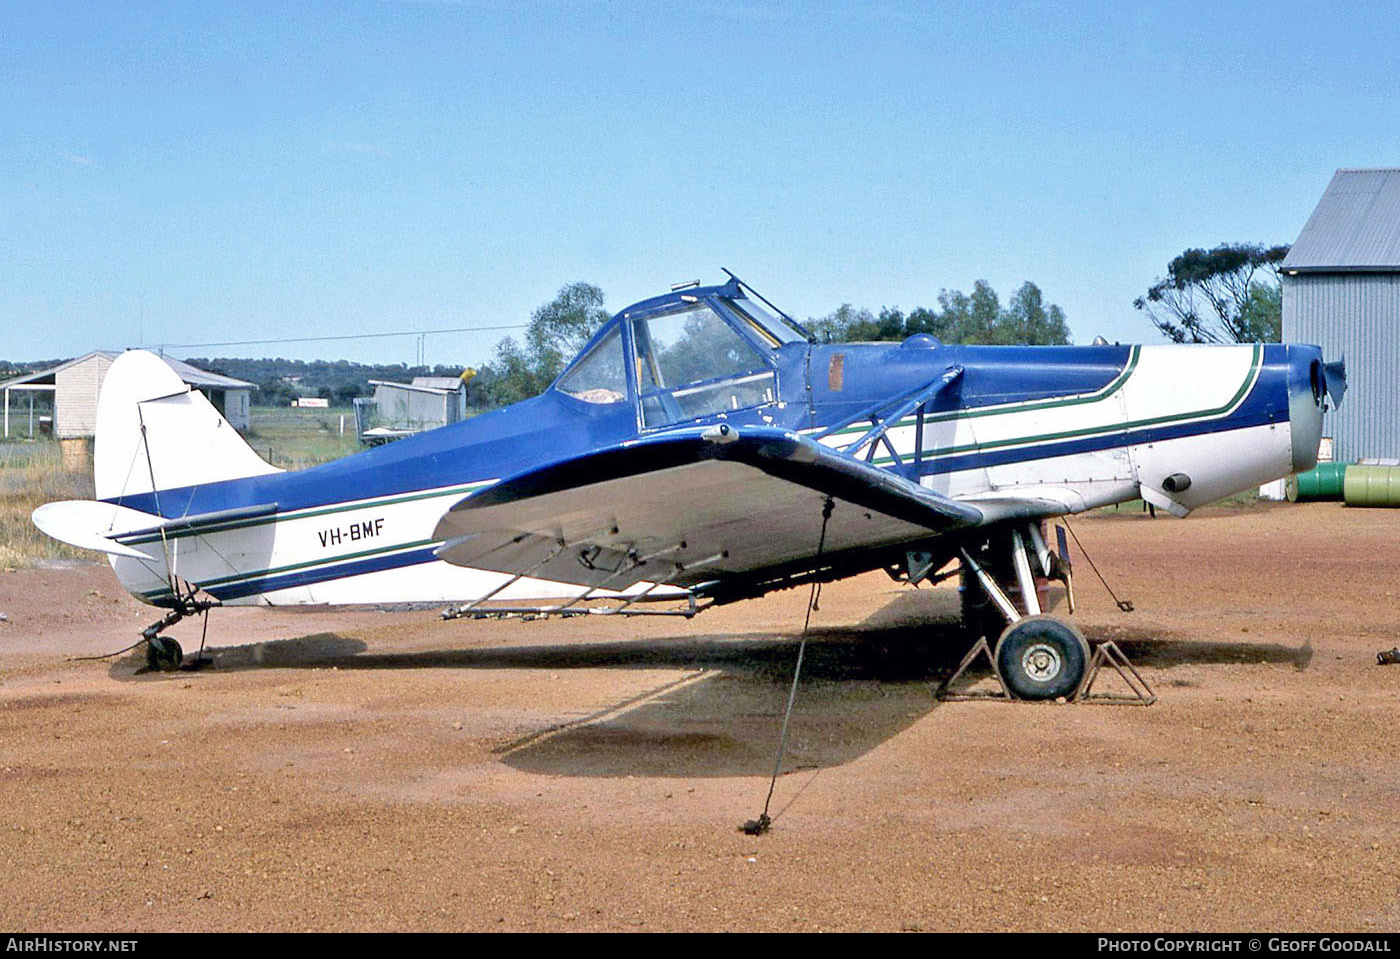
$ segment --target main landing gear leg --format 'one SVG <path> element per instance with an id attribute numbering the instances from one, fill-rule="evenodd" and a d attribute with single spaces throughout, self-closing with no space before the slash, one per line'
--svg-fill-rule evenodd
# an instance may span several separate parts
<path id="1" fill-rule="evenodd" d="M 1037 578 L 1057 577 L 1061 571 L 1048 550 L 1044 550 L 1038 524 L 1023 532 L 1016 528 L 991 540 L 986 562 L 979 562 L 970 549 L 962 549 L 965 618 L 971 609 L 974 617 L 966 625 L 979 633 L 979 644 L 989 638 L 998 622 L 988 614 L 996 613 L 1005 624 L 990 652 L 994 671 L 1010 696 L 1024 700 L 1071 699 L 1078 694 L 1090 661 L 1089 646 L 1081 633 L 1066 621 L 1042 613 Z M 1016 593 L 1014 601 L 988 567 L 994 565 L 1005 572 Z M 967 595 L 974 588 L 985 601 Z"/>

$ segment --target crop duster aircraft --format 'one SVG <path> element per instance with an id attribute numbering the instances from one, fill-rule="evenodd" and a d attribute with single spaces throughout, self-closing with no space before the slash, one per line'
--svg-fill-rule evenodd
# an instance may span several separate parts
<path id="1" fill-rule="evenodd" d="M 96 500 L 49 503 L 34 512 L 35 525 L 57 540 L 106 553 L 125 589 L 169 613 L 145 631 L 149 665 L 173 670 L 182 660 L 178 642 L 159 634 L 170 624 L 219 604 L 334 604 L 452 602 L 448 614 L 481 615 L 481 600 L 559 600 L 538 612 L 598 612 L 580 600 L 614 596 L 611 612 L 644 613 L 659 598 L 678 599 L 686 614 L 786 587 L 881 569 L 914 584 L 959 561 L 968 625 L 996 641 L 993 661 L 1011 692 L 1028 700 L 1074 694 L 1085 672 L 1089 647 L 1069 622 L 1043 614 L 1036 582 L 1068 574 L 1064 553 L 1046 544 L 1044 520 L 1138 498 L 1181 517 L 1196 506 L 1315 465 L 1327 397 L 1340 402 L 1345 372 L 1309 345 L 1110 345 L 1043 347 L 952 345 L 920 333 L 900 343 L 821 343 L 731 274 L 725 285 L 684 287 L 628 307 L 605 324 L 542 396 L 303 471 L 284 472 L 263 462 L 208 402 L 151 352 L 127 351 L 109 369 L 99 398 L 94 459 Z"/>

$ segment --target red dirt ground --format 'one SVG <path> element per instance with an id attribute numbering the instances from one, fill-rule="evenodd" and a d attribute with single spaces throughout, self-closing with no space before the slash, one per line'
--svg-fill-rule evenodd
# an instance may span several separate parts
<path id="1" fill-rule="evenodd" d="M 961 657 L 953 588 L 910 590 L 877 573 L 825 588 L 769 834 L 754 839 L 736 828 L 762 809 L 806 590 L 715 610 L 695 619 L 441 623 L 433 612 L 217 610 L 211 621 L 214 668 L 168 675 L 138 672 L 141 660 L 70 661 L 126 646 L 155 614 L 124 595 L 105 565 L 0 573 L 0 783 L 0 927 L 33 930 L 412 929 L 435 930 L 1265 930 L 1391 930 L 1400 927 L 1400 766 L 1395 723 L 1400 666 L 1377 667 L 1374 653 L 1400 643 L 1400 512 L 1318 504 L 1204 511 L 1184 521 L 1106 514 L 1075 521 L 1086 549 L 1138 611 L 1120 614 L 1081 561 L 1076 620 L 1091 640 L 1116 639 L 1162 696 L 1154 707 L 934 702 L 929 686 Z M 192 651 L 199 626 L 184 623 L 173 632 Z"/>

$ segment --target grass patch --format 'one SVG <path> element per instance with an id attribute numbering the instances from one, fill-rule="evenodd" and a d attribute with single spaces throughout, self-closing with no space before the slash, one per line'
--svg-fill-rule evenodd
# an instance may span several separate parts
<path id="1" fill-rule="evenodd" d="M 1257 488 L 1251 488 L 1231 495 L 1193 510 L 1193 515 L 1211 511 L 1220 512 L 1238 512 L 1251 510 L 1263 506 L 1274 505 L 1272 501 L 1263 499 L 1259 494 Z M 1148 515 L 1147 505 L 1141 498 L 1098 508 L 1092 512 L 1102 516 L 1134 516 L 1139 514 Z M 1168 511 L 1159 509 L 1157 515 L 1163 517 L 1169 517 Z"/>
<path id="2" fill-rule="evenodd" d="M 101 554 L 72 547 L 49 538 L 34 527 L 30 517 L 34 509 L 45 503 L 59 500 L 95 498 L 91 471 L 69 472 L 64 469 L 60 444 L 49 438 L 30 442 L 0 443 L 0 571 L 28 567 L 42 560 L 63 559 L 102 560 Z M 255 407 L 251 412 L 252 427 L 246 439 L 259 455 L 280 468 L 298 470 L 358 452 L 352 411 Z M 346 417 L 346 436 L 339 435 L 341 413 Z"/>
<path id="3" fill-rule="evenodd" d="M 360 449 L 355 434 L 354 411 L 343 409 L 308 409 L 288 407 L 253 407 L 250 412 L 250 427 L 245 438 L 258 454 L 273 465 L 284 469 L 299 470 L 352 454 Z M 340 424 L 343 415 L 345 434 L 340 435 Z"/>
<path id="4" fill-rule="evenodd" d="M 0 443 L 0 569 L 12 569 L 30 566 L 41 559 L 100 559 L 100 554 L 71 547 L 51 539 L 35 528 L 29 517 L 35 508 L 47 502 L 70 499 L 91 499 L 94 495 L 92 478 L 89 472 L 74 473 L 64 470 L 59 443 L 52 440 L 41 440 L 31 443 Z"/>

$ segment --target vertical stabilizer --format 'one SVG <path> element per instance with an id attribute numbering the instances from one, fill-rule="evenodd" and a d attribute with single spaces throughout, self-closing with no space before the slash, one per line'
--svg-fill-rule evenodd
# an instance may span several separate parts
<path id="1" fill-rule="evenodd" d="M 116 359 L 105 377 L 98 401 L 94 455 L 95 496 L 104 500 L 277 472 L 276 468 L 263 461 L 203 395 L 187 385 L 163 359 L 147 351 L 129 350 Z"/>

